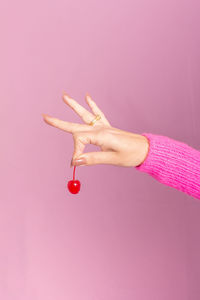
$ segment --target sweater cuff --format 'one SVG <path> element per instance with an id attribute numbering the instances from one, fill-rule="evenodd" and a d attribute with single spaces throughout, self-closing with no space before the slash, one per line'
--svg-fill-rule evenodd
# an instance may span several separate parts
<path id="1" fill-rule="evenodd" d="M 156 147 L 157 149 L 155 142 L 156 144 L 156 137 L 158 136 L 150 133 L 142 133 L 141 135 L 146 137 L 148 139 L 149 147 L 148 154 L 146 156 L 145 160 L 139 165 L 135 167 L 138 170 L 144 172 L 151 173 L 151 169 L 153 172 L 153 161 L 155 160 L 154 156 L 156 155 Z"/>
<path id="2" fill-rule="evenodd" d="M 141 133 L 149 140 L 149 150 L 147 155 L 143 163 L 135 167 L 138 170 L 149 174 L 162 183 L 175 188 L 195 197 L 200 199 L 200 151 L 197 150 L 184 143 L 165 136 L 148 133 Z"/>
<path id="3" fill-rule="evenodd" d="M 143 163 L 135 167 L 137 170 L 148 173 L 155 176 L 159 174 L 160 172 L 163 173 L 163 171 L 169 167 L 168 165 L 172 166 L 172 162 L 177 162 L 179 157 L 183 156 L 183 148 L 188 147 L 185 143 L 175 140 L 174 140 L 166 136 L 158 135 L 150 133 L 142 133 L 141 135 L 145 136 L 148 140 L 149 144 L 149 150 L 147 155 Z"/>

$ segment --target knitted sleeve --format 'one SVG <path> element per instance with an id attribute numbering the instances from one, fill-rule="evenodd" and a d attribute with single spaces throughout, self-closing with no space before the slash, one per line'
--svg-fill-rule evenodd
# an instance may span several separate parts
<path id="1" fill-rule="evenodd" d="M 166 185 L 170 186 L 188 194 L 200 200 L 200 151 L 197 150 L 182 142 L 174 140 L 170 138 L 165 136 L 148 133 L 141 134 L 148 139 L 149 143 L 149 150 L 147 155 L 143 163 L 135 167 L 138 170 L 149 174 L 160 182 Z"/>

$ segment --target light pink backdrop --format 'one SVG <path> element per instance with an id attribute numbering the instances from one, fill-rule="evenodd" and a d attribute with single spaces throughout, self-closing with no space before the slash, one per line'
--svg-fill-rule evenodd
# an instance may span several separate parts
<path id="1" fill-rule="evenodd" d="M 82 181 L 82 190 L 78 196 L 70 195 L 66 189 L 66 182 L 72 178 L 72 170 L 69 166 L 73 150 L 73 141 L 71 135 L 43 123 L 41 113 L 47 113 L 65 120 L 76 122 L 80 120 L 62 101 L 62 90 L 66 91 L 85 106 L 84 97 L 86 92 L 90 93 L 105 113 L 113 126 L 137 133 L 148 132 L 165 135 L 187 143 L 200 150 L 200 67 L 199 0 L 134 0 L 78 1 L 74 0 L 52 1 L 43 0 L 27 1 L 23 0 L 15 1 L 3 0 L 0 5 L 0 34 L 1 38 L 0 57 L 1 82 L 0 95 L 0 127 L 1 131 L 0 164 L 0 299 L 9 300 L 158 300 L 200 300 L 200 202 L 184 193 L 163 185 L 148 175 L 131 168 L 121 168 L 103 165 L 77 168 L 77 177 Z"/>

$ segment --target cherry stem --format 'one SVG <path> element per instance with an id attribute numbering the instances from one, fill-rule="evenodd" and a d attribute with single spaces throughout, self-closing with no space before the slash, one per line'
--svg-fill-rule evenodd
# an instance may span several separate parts
<path id="1" fill-rule="evenodd" d="M 76 166 L 74 166 L 73 175 L 73 182 L 75 179 L 75 172 Z"/>

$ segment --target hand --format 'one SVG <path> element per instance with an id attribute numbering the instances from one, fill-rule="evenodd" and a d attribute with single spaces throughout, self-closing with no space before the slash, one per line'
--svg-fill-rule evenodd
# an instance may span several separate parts
<path id="1" fill-rule="evenodd" d="M 44 121 L 48 124 L 55 127 L 70 133 L 73 135 L 74 143 L 74 150 L 71 165 L 84 165 L 107 164 L 128 167 L 134 167 L 140 165 L 145 159 L 148 153 L 149 147 L 148 139 L 141 135 L 125 131 L 112 127 L 103 113 L 89 95 L 87 93 L 85 99 L 90 108 L 93 113 L 90 112 L 80 105 L 72 98 L 64 92 L 63 97 L 64 102 L 72 108 L 81 118 L 86 124 L 82 124 L 67 122 L 50 116 L 46 114 L 43 114 Z M 100 147 L 101 151 L 83 153 L 84 149 L 87 144 L 92 144 Z M 97 114 L 101 116 L 101 119 L 95 122 L 94 126 L 88 125 L 95 117 Z"/>

